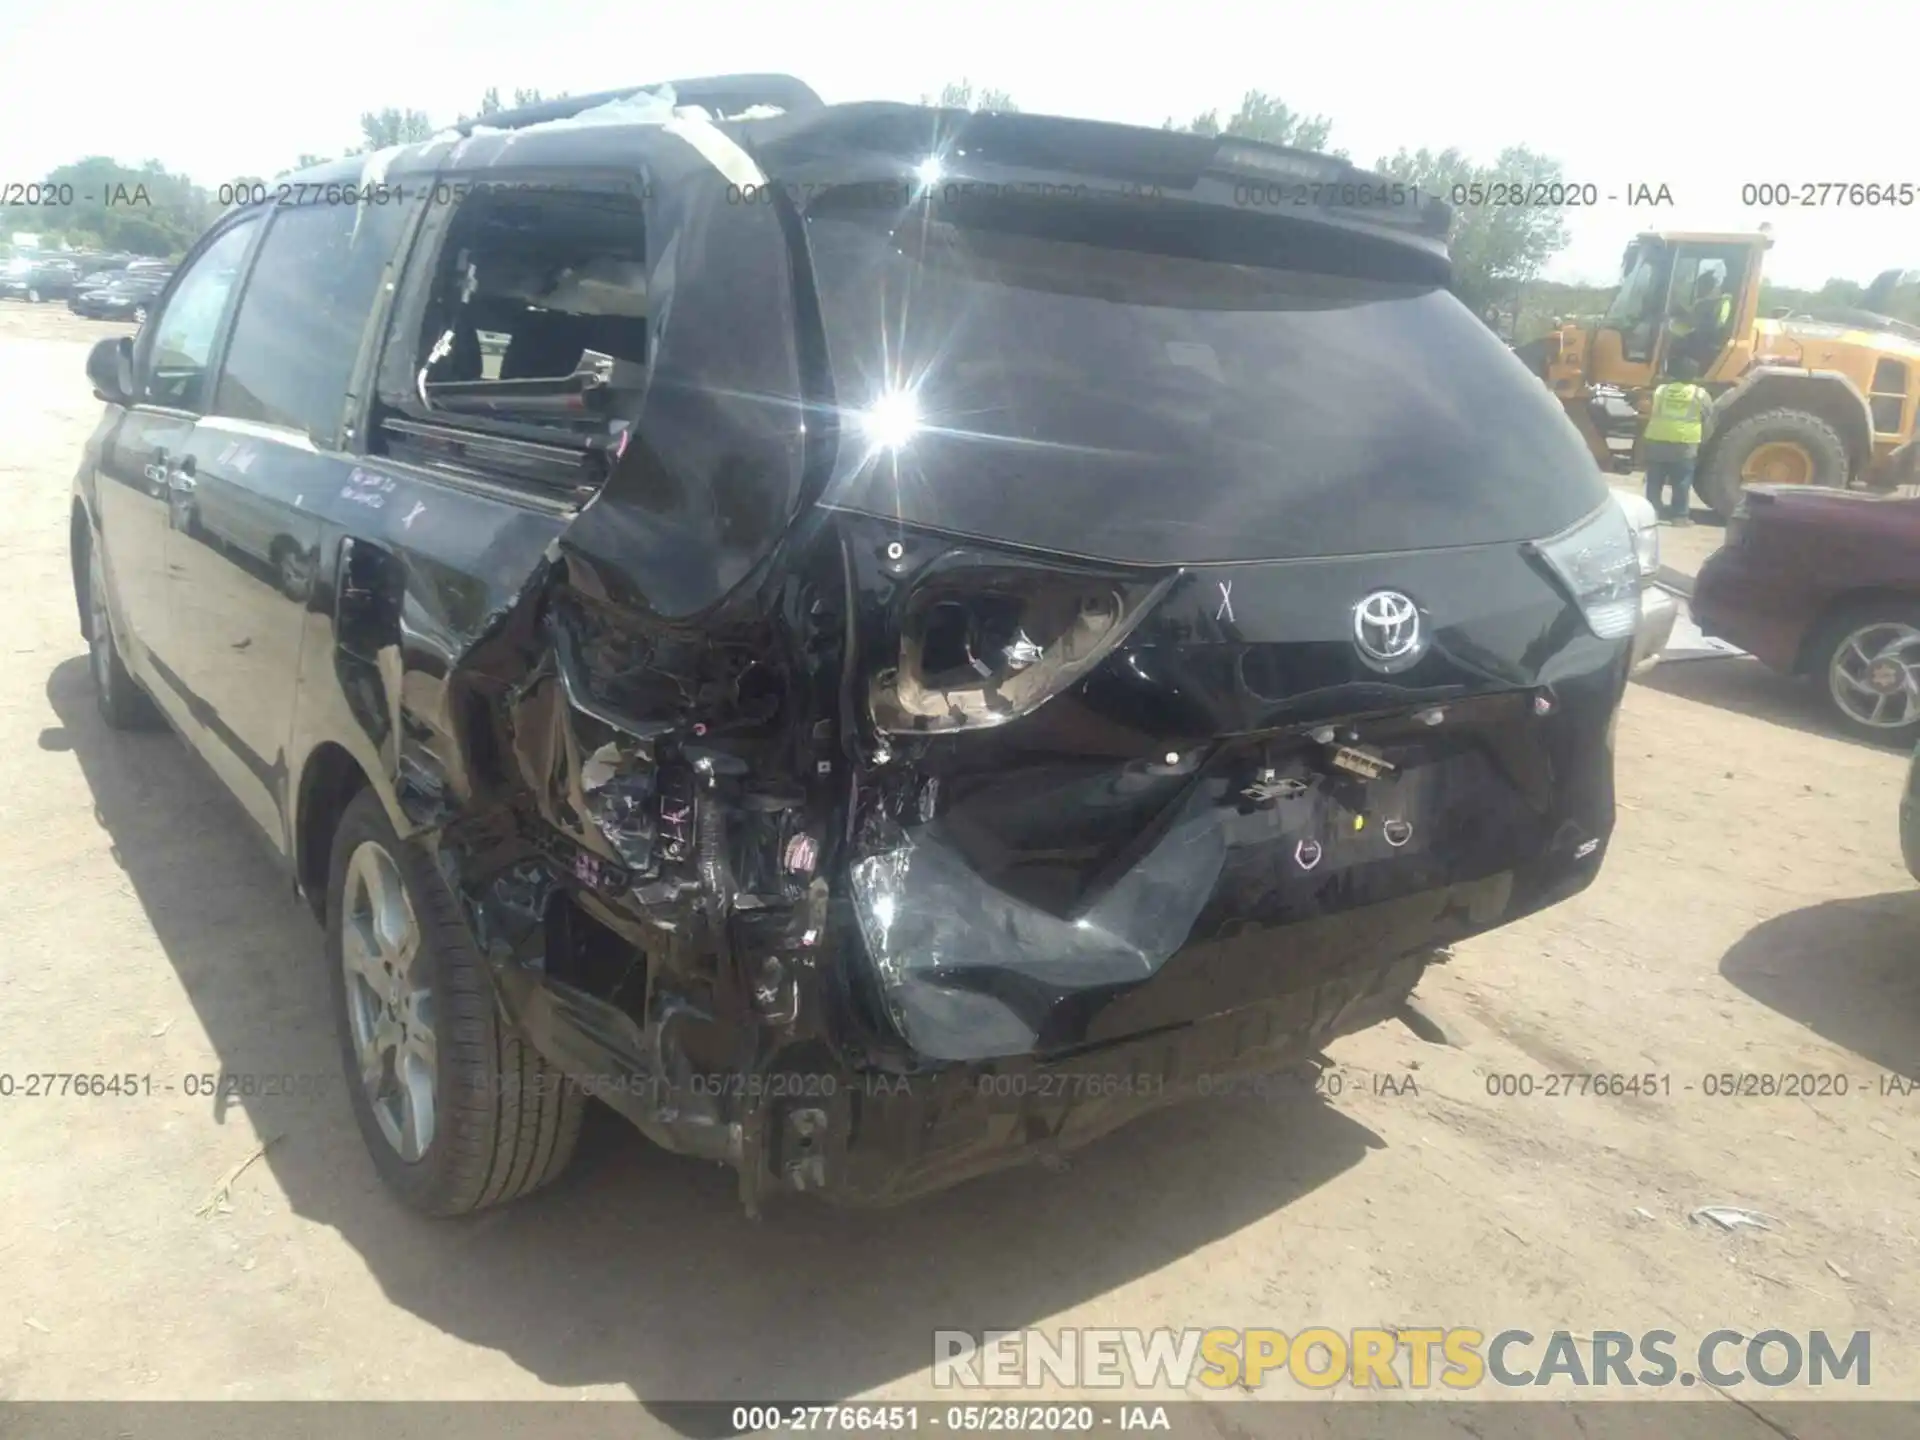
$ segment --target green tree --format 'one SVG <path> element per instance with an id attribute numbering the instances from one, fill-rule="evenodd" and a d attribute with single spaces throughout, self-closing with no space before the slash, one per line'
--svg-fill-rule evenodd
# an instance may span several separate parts
<path id="1" fill-rule="evenodd" d="M 920 103 L 927 106 L 976 111 L 1008 113 L 1020 113 L 1020 108 L 1007 91 L 982 87 L 976 92 L 971 80 L 963 78 L 960 82 L 950 82 L 944 86 L 938 97 L 921 96 Z"/>
<path id="2" fill-rule="evenodd" d="M 1831 277 L 1813 297 L 1814 303 L 1824 308 L 1859 308 L 1864 304 L 1865 287 L 1857 282 L 1838 277 Z"/>
<path id="3" fill-rule="evenodd" d="M 1282 101 L 1260 90 L 1248 90 L 1232 116 L 1223 125 L 1216 110 L 1209 110 L 1180 127 L 1170 117 L 1161 128 L 1208 136 L 1228 135 L 1276 145 L 1327 152 L 1333 122 L 1328 117 L 1307 115 L 1294 111 Z M 1344 151 L 1329 152 L 1344 157 Z"/>
<path id="4" fill-rule="evenodd" d="M 1449 243 L 1453 258 L 1456 293 L 1479 314 L 1496 304 L 1514 306 L 1520 291 L 1569 241 L 1562 208 L 1472 202 L 1470 189 L 1461 193 L 1466 203 L 1455 204 Z M 1457 186 L 1489 186 L 1497 182 L 1530 186 L 1559 182 L 1564 178 L 1560 163 L 1520 145 L 1504 149 L 1491 166 L 1478 166 L 1456 149 L 1401 151 L 1376 163 L 1375 169 L 1453 202 Z"/>
<path id="5" fill-rule="evenodd" d="M 33 231 L 72 245 L 97 245 L 146 255 L 169 256 L 183 252 L 214 219 L 219 209 L 211 194 L 185 176 L 171 173 L 156 159 L 134 167 L 105 156 L 90 156 L 51 170 L 44 178 L 45 185 L 72 188 L 73 204 L 62 206 L 21 206 L 0 208 L 0 232 Z"/>
<path id="6" fill-rule="evenodd" d="M 424 111 L 398 109 L 389 107 L 377 112 L 365 112 L 360 119 L 364 142 L 346 152 L 351 155 L 370 153 L 397 145 L 416 143 L 430 139 L 437 131 Z"/>
<path id="7" fill-rule="evenodd" d="M 548 98 L 537 88 L 518 88 L 514 89 L 511 105 L 502 101 L 498 87 L 489 87 L 483 94 L 477 112 L 472 114 L 462 113 L 455 122 L 463 125 L 488 118 L 506 111 L 570 98 L 569 92 L 563 90 Z"/>

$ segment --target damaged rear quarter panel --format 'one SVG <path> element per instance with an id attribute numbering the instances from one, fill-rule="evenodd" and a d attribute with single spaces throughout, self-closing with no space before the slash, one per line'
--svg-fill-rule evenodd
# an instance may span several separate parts
<path id="1" fill-rule="evenodd" d="M 806 552 L 825 533 L 817 522 L 791 528 L 809 453 L 783 221 L 762 207 L 729 204 L 724 181 L 684 139 L 653 135 L 648 206 L 654 337 L 649 386 L 635 432 L 602 492 L 577 515 L 384 460 L 363 460 L 324 508 L 329 523 L 296 724 L 300 812 L 312 801 L 325 742 L 341 744 L 379 791 L 398 829 L 433 852 L 496 978 L 504 1013 L 542 1051 L 669 1147 L 739 1165 L 751 1200 L 767 1033 L 794 1055 L 825 1034 L 817 995 L 800 1002 L 828 925 L 822 866 L 846 773 L 838 759 L 843 577 L 828 571 L 829 602 L 817 599 Z M 515 149 L 490 136 L 501 165 L 527 166 L 548 136 Z"/>

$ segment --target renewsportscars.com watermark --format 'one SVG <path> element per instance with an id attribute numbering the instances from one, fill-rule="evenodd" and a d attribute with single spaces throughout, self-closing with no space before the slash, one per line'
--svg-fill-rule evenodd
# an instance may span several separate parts
<path id="1" fill-rule="evenodd" d="M 1517 1328 L 1493 1332 L 1464 1327 L 1336 1330 L 1317 1326 L 1290 1335 L 1272 1328 L 1113 1328 L 997 1331 L 936 1330 L 932 1380 L 938 1389 L 1100 1388 L 1253 1389 L 1282 1384 L 1323 1391 L 1344 1385 L 1366 1390 L 1472 1390 L 1485 1385 L 1584 1389 L 1620 1387 L 1845 1385 L 1858 1390 L 1870 1386 L 1871 1333 L 1715 1330 L 1690 1347 L 1666 1330 L 1535 1333 Z"/>

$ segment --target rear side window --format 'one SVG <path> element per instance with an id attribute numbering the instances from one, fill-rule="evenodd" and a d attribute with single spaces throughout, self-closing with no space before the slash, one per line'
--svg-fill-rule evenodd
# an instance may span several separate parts
<path id="1" fill-rule="evenodd" d="M 375 307 L 384 270 L 400 240 L 408 212 L 404 206 L 318 203 L 276 211 L 246 286 L 214 398 L 213 413 L 303 431 L 323 446 L 335 443 L 343 418 L 345 396 L 366 325 Z"/>
<path id="2" fill-rule="evenodd" d="M 444 248 L 421 350 L 427 386 L 502 382 L 558 381 L 573 374 L 588 351 L 636 367 L 647 360 L 648 316 L 644 213 L 640 197 L 626 188 L 556 178 L 476 186 L 454 219 Z M 580 429 L 578 412 L 544 405 L 545 395 L 516 412 L 527 391 L 459 392 L 450 403 L 469 402 L 460 413 L 495 413 L 566 429 Z M 441 391 L 426 392 L 439 404 Z"/>
<path id="3" fill-rule="evenodd" d="M 433 254 L 416 256 L 407 289 L 421 285 L 422 315 L 396 315 L 384 357 L 370 440 L 376 452 L 456 476 L 513 484 L 574 504 L 596 493 L 639 408 L 649 361 L 651 298 L 648 291 L 646 213 L 634 178 L 519 173 L 507 178 L 450 180 L 438 186 L 458 203 Z"/>
<path id="4" fill-rule="evenodd" d="M 1295 269 L 1284 240 L 1263 265 L 1209 259 L 1200 244 L 1176 255 L 969 225 L 855 213 L 815 220 L 810 236 L 839 402 L 872 423 L 845 438 L 828 503 L 984 537 L 1113 560 L 1179 564 L 1354 554 L 1535 539 L 1561 530 L 1605 499 L 1596 464 L 1548 390 L 1442 286 L 1322 271 L 1304 232 Z"/>

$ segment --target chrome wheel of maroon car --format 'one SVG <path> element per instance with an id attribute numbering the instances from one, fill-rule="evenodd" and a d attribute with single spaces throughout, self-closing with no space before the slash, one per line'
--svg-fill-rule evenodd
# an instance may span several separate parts
<path id="1" fill-rule="evenodd" d="M 1834 651 L 1828 667 L 1828 688 L 1834 704 L 1848 718 L 1873 729 L 1890 731 L 1911 727 L 1920 717 L 1920 630 L 1905 622 L 1875 621 L 1854 629 Z"/>

